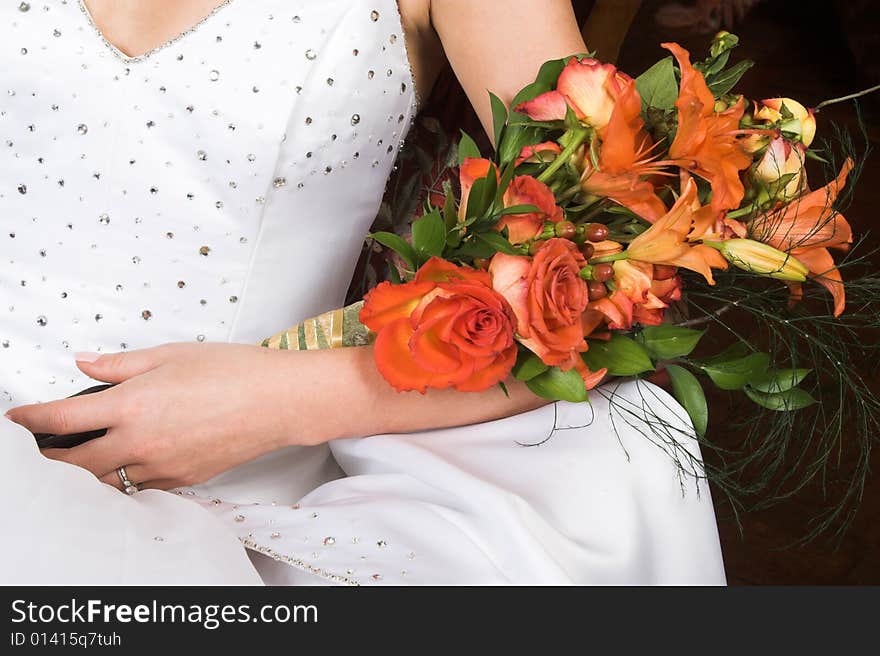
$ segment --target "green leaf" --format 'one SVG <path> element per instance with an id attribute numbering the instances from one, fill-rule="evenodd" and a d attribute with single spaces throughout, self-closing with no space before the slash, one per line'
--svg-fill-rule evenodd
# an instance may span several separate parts
<path id="1" fill-rule="evenodd" d="M 674 71 L 673 59 L 670 55 L 652 66 L 636 79 L 636 87 L 641 97 L 643 110 L 649 107 L 665 110 L 669 110 L 673 108 L 677 99 L 679 90 Z"/>
<path id="2" fill-rule="evenodd" d="M 508 116 L 507 109 L 504 103 L 494 94 L 490 92 L 490 99 L 493 119 L 494 143 L 497 149 L 501 143 L 504 130 Z"/>
<path id="3" fill-rule="evenodd" d="M 547 61 L 541 67 L 535 81 L 542 84 L 548 85 L 551 89 L 555 88 L 559 76 L 565 67 L 569 58 L 565 57 L 560 59 Z"/>
<path id="4" fill-rule="evenodd" d="M 573 369 L 563 372 L 557 367 L 553 367 L 525 382 L 532 392 L 542 398 L 552 400 L 562 400 L 577 403 L 587 401 L 587 392 L 582 377 Z"/>
<path id="5" fill-rule="evenodd" d="M 739 359 L 702 365 L 702 369 L 712 380 L 715 385 L 721 389 L 728 390 L 741 389 L 750 382 L 762 379 L 766 374 L 771 357 L 766 353 L 757 352 Z"/>
<path id="6" fill-rule="evenodd" d="M 708 407 L 704 391 L 698 379 L 688 370 L 676 365 L 669 365 L 665 368 L 669 374 L 673 390 L 673 395 L 685 409 L 690 417 L 698 436 L 704 437 L 708 423 Z"/>
<path id="7" fill-rule="evenodd" d="M 671 325 L 647 326 L 636 336 L 636 340 L 644 346 L 655 359 L 667 360 L 689 355 L 706 332 L 701 330 L 695 330 Z"/>
<path id="8" fill-rule="evenodd" d="M 705 364 L 712 364 L 741 359 L 754 351 L 751 348 L 747 343 L 738 340 L 725 349 L 721 352 L 707 360 Z"/>
<path id="9" fill-rule="evenodd" d="M 476 180 L 471 188 L 468 198 L 465 216 L 469 219 L 483 215 L 493 201 L 497 185 L 497 181 L 494 169 L 490 167 L 487 177 L 481 178 Z"/>
<path id="10" fill-rule="evenodd" d="M 504 168 L 501 173 L 498 183 L 495 195 L 495 206 L 503 206 L 503 197 L 509 186 L 515 174 L 514 166 L 511 164 L 507 164 Z"/>
<path id="11" fill-rule="evenodd" d="M 541 209 L 534 205 L 526 204 L 514 205 L 503 209 L 494 216 L 500 217 L 510 215 L 526 214 L 535 213 L 542 213 Z"/>
<path id="12" fill-rule="evenodd" d="M 618 334 L 614 334 L 609 341 L 597 340 L 589 340 L 589 348 L 585 353 L 581 354 L 584 361 L 593 372 L 606 367 L 611 376 L 633 376 L 648 371 L 654 371 L 654 366 L 646 350 L 639 343 L 628 337 Z"/>
<path id="13" fill-rule="evenodd" d="M 726 70 L 713 77 L 711 81 L 707 81 L 708 86 L 713 95 L 717 98 L 730 92 L 733 87 L 737 84 L 746 71 L 754 65 L 754 62 L 749 60 L 743 60 L 732 66 Z"/>
<path id="14" fill-rule="evenodd" d="M 524 146 L 539 143 L 542 135 L 538 128 L 523 124 L 510 124 L 505 130 L 504 136 L 498 149 L 498 156 L 502 165 L 512 162 L 519 156 Z"/>
<path id="15" fill-rule="evenodd" d="M 389 264 L 389 279 L 391 283 L 396 285 L 402 283 L 399 271 L 397 269 L 393 264 Z"/>
<path id="16" fill-rule="evenodd" d="M 578 131 L 579 130 L 584 130 L 576 113 L 569 104 L 566 104 L 566 113 L 564 121 L 565 128 L 570 132 Z M 563 135 L 560 141 L 564 140 L 566 135 Z"/>
<path id="17" fill-rule="evenodd" d="M 485 241 L 476 239 L 469 239 L 465 241 L 451 254 L 450 259 L 471 260 L 478 258 L 487 259 L 493 256 L 496 252 L 493 247 Z"/>
<path id="18" fill-rule="evenodd" d="M 443 186 L 445 196 L 443 210 L 444 224 L 448 232 L 452 230 L 458 225 L 458 218 L 455 199 L 455 196 L 450 183 L 446 181 Z"/>
<path id="19" fill-rule="evenodd" d="M 529 351 L 522 351 L 519 355 L 516 363 L 512 370 L 513 375 L 517 380 L 524 381 L 528 381 L 549 370 L 549 366 L 542 361 L 537 355 Z"/>
<path id="20" fill-rule="evenodd" d="M 458 163 L 459 167 L 467 158 L 480 158 L 481 154 L 479 148 L 473 139 L 463 131 L 461 131 L 461 137 L 458 148 Z"/>
<path id="21" fill-rule="evenodd" d="M 371 233 L 367 236 L 374 239 L 381 244 L 397 252 L 409 267 L 415 271 L 415 263 L 417 258 L 415 249 L 411 245 L 397 234 L 381 231 L 379 232 Z"/>
<path id="22" fill-rule="evenodd" d="M 807 392 L 798 388 L 793 388 L 784 392 L 778 393 L 763 393 L 747 388 L 744 391 L 751 400 L 762 407 L 775 411 L 792 411 L 802 409 L 818 402 Z"/>
<path id="23" fill-rule="evenodd" d="M 441 257 L 446 244 L 446 225 L 436 209 L 413 222 L 412 227 L 412 238 L 413 246 L 422 260 L 426 260 L 433 256 Z"/>
<path id="24" fill-rule="evenodd" d="M 750 387 L 759 392 L 766 393 L 778 393 L 785 392 L 799 385 L 812 370 L 810 369 L 782 369 L 769 372 L 767 376 L 761 380 L 750 383 Z"/>
<path id="25" fill-rule="evenodd" d="M 524 255 L 521 251 L 516 249 L 506 238 L 499 233 L 492 231 L 493 232 L 480 233 L 476 234 L 476 238 L 488 244 L 497 252 L 501 252 L 510 255 Z"/>
<path id="26" fill-rule="evenodd" d="M 508 390 L 507 387 L 503 381 L 500 381 L 498 384 L 502 391 L 508 399 L 509 397 L 510 399 L 510 395 Z"/>

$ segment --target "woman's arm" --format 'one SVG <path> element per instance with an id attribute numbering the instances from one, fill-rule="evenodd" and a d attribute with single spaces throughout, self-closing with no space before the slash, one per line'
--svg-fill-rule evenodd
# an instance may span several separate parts
<path id="1" fill-rule="evenodd" d="M 488 134 L 493 134 L 489 91 L 508 104 L 520 89 L 533 81 L 541 65 L 546 61 L 587 51 L 570 0 L 428 0 L 428 12 L 419 12 L 412 6 L 419 2 L 423 7 L 426 0 L 401 0 L 402 11 L 410 16 L 416 34 L 409 37 L 414 57 L 413 68 L 418 79 L 421 70 L 429 68 L 422 63 L 433 52 L 426 34 L 431 27 L 439 37 L 446 56 Z"/>
<path id="2" fill-rule="evenodd" d="M 280 352 L 278 366 L 287 369 L 289 376 L 303 381 L 298 387 L 296 397 L 302 400 L 290 406 L 292 411 L 287 419 L 290 438 L 297 440 L 303 437 L 319 442 L 340 438 L 388 433 L 400 433 L 478 423 L 520 413 L 546 405 L 548 401 L 538 398 L 522 383 L 510 377 L 505 383 L 509 396 L 498 386 L 477 393 L 430 389 L 423 395 L 417 392 L 398 392 L 381 377 L 374 362 L 372 346 L 330 350 Z"/>

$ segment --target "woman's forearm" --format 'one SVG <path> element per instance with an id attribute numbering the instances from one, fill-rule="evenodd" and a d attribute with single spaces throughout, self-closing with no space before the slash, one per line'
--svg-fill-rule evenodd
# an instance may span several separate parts
<path id="1" fill-rule="evenodd" d="M 277 375 L 274 389 L 289 391 L 267 394 L 267 400 L 272 406 L 265 411 L 277 411 L 278 398 L 287 399 L 283 408 L 287 432 L 292 442 L 315 444 L 341 438 L 380 434 L 409 432 L 477 423 L 517 414 L 546 405 L 548 401 L 535 396 L 524 384 L 511 378 L 505 382 L 509 396 L 497 385 L 479 393 L 429 389 L 426 395 L 415 392 L 398 392 L 381 377 L 374 362 L 372 346 L 312 351 L 268 351 L 275 358 Z"/>

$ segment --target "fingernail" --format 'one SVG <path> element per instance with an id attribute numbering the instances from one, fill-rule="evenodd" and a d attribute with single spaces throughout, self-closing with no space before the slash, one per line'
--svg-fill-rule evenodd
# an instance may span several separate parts
<path id="1" fill-rule="evenodd" d="M 80 362 L 93 363 L 99 359 L 102 354 L 94 352 L 75 352 L 74 355 L 75 361 Z"/>

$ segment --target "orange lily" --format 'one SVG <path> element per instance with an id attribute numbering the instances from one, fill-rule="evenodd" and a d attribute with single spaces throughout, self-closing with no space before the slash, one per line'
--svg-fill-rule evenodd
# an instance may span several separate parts
<path id="1" fill-rule="evenodd" d="M 654 222 L 666 212 L 665 204 L 656 196 L 654 186 L 646 177 L 659 174 L 661 168 L 668 163 L 654 161 L 650 154 L 654 146 L 644 129 L 644 123 L 641 117 L 641 100 L 634 81 L 630 80 L 623 88 L 612 111 L 603 137 L 596 168 L 585 158 L 586 165 L 581 178 L 582 187 L 587 193 L 608 198 L 626 207 L 649 222 Z"/>
<path id="2" fill-rule="evenodd" d="M 681 81 L 679 97 L 675 104 L 678 111 L 678 130 L 669 152 L 670 159 L 679 160 L 680 166 L 709 181 L 712 187 L 712 207 L 717 211 L 738 208 L 744 196 L 744 188 L 739 173 L 750 166 L 752 158 L 738 141 L 739 124 L 746 107 L 744 98 L 740 97 L 736 104 L 722 112 L 715 112 L 715 99 L 708 87 L 702 74 L 691 65 L 689 53 L 676 43 L 665 43 L 661 45 L 671 52 L 678 62 L 681 72 Z"/>
<path id="3" fill-rule="evenodd" d="M 854 166 L 852 159 L 848 158 L 835 179 L 823 187 L 799 197 L 768 214 L 755 219 L 748 225 L 751 238 L 790 253 L 808 268 L 813 278 L 829 290 L 834 299 L 834 315 L 839 316 L 845 308 L 845 292 L 841 275 L 835 266 L 828 248 L 846 250 L 852 242 L 852 230 L 847 220 L 832 207 Z"/>
<path id="4" fill-rule="evenodd" d="M 688 179 L 683 192 L 671 209 L 648 229 L 633 240 L 627 250 L 629 259 L 644 262 L 687 268 L 703 275 L 710 284 L 715 284 L 710 268 L 727 269 L 727 262 L 718 251 L 706 245 L 690 243 L 703 237 L 702 233 L 694 233 L 695 217 L 700 219 L 706 210 L 700 207 L 697 197 L 697 189 L 693 179 Z"/>

